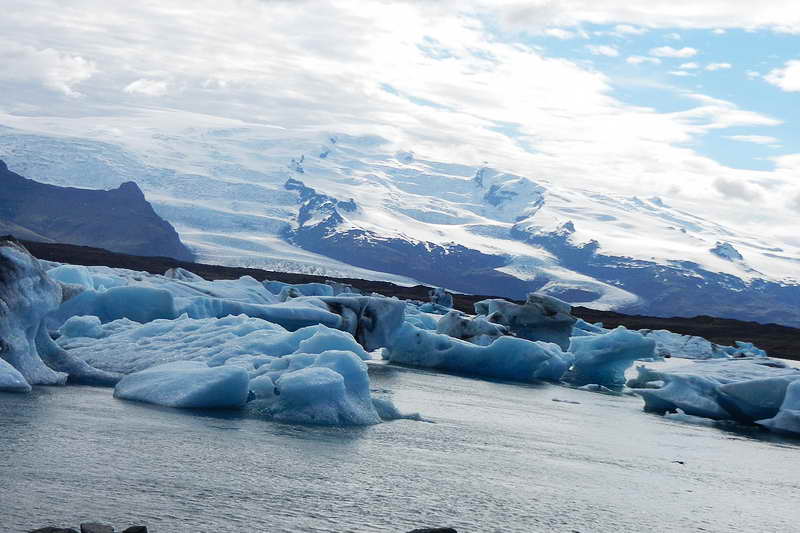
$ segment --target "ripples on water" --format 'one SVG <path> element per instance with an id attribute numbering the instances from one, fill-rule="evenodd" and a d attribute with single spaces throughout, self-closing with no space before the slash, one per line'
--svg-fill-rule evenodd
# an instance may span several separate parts
<path id="1" fill-rule="evenodd" d="M 364 428 L 324 428 L 271 423 L 240 412 L 182 411 L 114 400 L 110 389 L 84 387 L 38 388 L 30 395 L 0 394 L 0 521 L 4 531 L 24 531 L 46 525 L 76 525 L 89 519 L 126 526 L 145 522 L 155 533 L 236 532 L 400 532 L 427 525 L 451 525 L 461 532 L 630 531 L 796 531 L 800 515 L 800 441 L 781 439 L 757 429 L 690 423 L 643 413 L 639 398 L 604 395 L 555 386 L 496 383 L 383 365 L 371 365 L 372 387 L 389 390 L 403 411 L 420 411 L 431 423 L 402 420 Z"/>

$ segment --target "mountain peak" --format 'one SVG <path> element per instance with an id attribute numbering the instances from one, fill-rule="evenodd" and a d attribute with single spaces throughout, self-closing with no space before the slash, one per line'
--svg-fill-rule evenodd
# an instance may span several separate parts
<path id="1" fill-rule="evenodd" d="M 144 194 L 139 186 L 133 181 L 128 181 L 130 182 L 125 182 L 120 185 L 117 190 L 125 195 L 134 196 L 138 198 L 145 199 Z"/>
<path id="2" fill-rule="evenodd" d="M 0 160 L 0 172 L 3 172 L 8 171 L 8 168 L 6 163 L 1 159 Z"/>

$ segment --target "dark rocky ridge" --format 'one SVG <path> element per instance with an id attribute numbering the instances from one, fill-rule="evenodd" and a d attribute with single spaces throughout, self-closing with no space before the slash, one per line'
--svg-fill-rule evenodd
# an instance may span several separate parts
<path id="1" fill-rule="evenodd" d="M 573 307 L 573 314 L 590 322 L 603 322 L 606 327 L 626 326 L 631 329 L 667 329 L 677 333 L 700 336 L 718 344 L 731 345 L 736 340 L 751 342 L 764 349 L 772 356 L 800 360 L 800 329 L 773 324 L 763 324 L 704 316 L 691 318 L 677 317 L 664 318 L 595 310 L 582 307 Z M 235 279 L 248 274 L 259 280 L 267 279 L 291 283 L 323 282 L 329 278 L 313 275 L 266 271 L 258 269 L 212 265 L 179 261 L 165 257 L 148 257 L 120 254 L 101 249 L 74 245 L 22 241 L 33 255 L 41 259 L 91 266 L 98 265 L 144 271 L 161 275 L 170 268 L 181 267 L 210 280 L 219 279 Z M 345 278 L 337 278 L 336 281 L 349 284 L 364 291 L 378 293 L 403 299 L 428 300 L 428 286 L 403 287 L 387 282 Z M 456 308 L 469 313 L 474 313 L 473 303 L 494 296 L 454 294 L 454 304 Z"/>
<path id="2" fill-rule="evenodd" d="M 10 234 L 29 241 L 60 242 L 101 247 L 118 252 L 149 256 L 165 256 L 190 261 L 194 259 L 193 254 L 180 240 L 176 231 L 169 223 L 157 215 L 137 185 L 132 182 L 123 183 L 119 188 L 107 191 L 62 187 L 40 183 L 10 171 L 4 162 L 0 161 L 0 234 Z"/>

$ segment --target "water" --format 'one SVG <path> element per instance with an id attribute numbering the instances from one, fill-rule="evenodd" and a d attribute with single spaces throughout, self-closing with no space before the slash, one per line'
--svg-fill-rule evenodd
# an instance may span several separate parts
<path id="1" fill-rule="evenodd" d="M 420 411 L 430 422 L 402 420 L 365 428 L 323 428 L 271 423 L 243 414 L 180 411 L 114 400 L 109 389 L 84 387 L 38 388 L 30 395 L 0 394 L 0 527 L 4 532 L 24 531 L 47 525 L 75 525 L 90 519 L 122 526 L 145 523 L 155 533 L 214 532 L 403 532 L 420 526 L 450 525 L 464 532 L 733 531 L 797 531 L 800 520 L 800 441 L 777 438 L 759 430 L 683 422 L 643 413 L 640 398 L 601 395 L 557 386 L 496 383 L 390 366 L 371 366 L 373 387 L 390 390 L 401 409 Z"/>

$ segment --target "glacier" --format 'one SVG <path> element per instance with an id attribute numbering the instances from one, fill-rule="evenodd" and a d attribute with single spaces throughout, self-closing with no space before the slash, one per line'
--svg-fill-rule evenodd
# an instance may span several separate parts
<path id="1" fill-rule="evenodd" d="M 120 123 L 129 132 L 111 141 L 90 126 L 80 128 L 82 138 L 68 136 L 80 122 L 57 121 L 60 135 L 31 123 L 6 114 L 0 134 L 0 154 L 17 172 L 58 185 L 110 188 L 135 179 L 161 216 L 171 221 L 203 262 L 415 284 L 417 280 L 458 290 L 516 298 L 532 291 L 541 291 L 574 304 L 660 315 L 710 314 L 743 319 L 800 324 L 799 312 L 786 302 L 796 301 L 800 290 L 796 269 L 800 248 L 720 224 L 661 199 L 626 196 L 544 177 L 516 175 L 488 165 L 434 161 L 416 154 L 411 160 L 386 139 L 323 132 L 274 131 L 246 124 L 233 129 L 203 122 L 203 117 L 175 114 L 173 123 L 157 120 L 167 130 L 153 137 L 133 124 Z M 714 298 L 696 298 L 698 285 Z M 631 239 L 631 235 L 647 235 L 647 239 Z"/>

